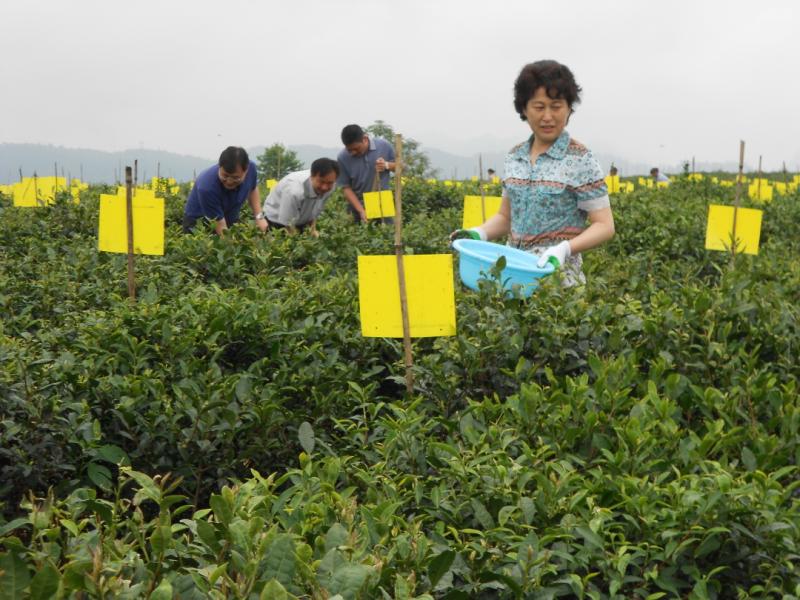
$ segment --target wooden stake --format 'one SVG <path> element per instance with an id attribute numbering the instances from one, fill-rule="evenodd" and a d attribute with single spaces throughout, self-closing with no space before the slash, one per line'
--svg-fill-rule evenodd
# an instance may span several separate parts
<path id="1" fill-rule="evenodd" d="M 80 165 L 80 179 L 83 184 L 83 176 L 84 178 L 83 171 L 83 166 L 81 162 Z"/>
<path id="2" fill-rule="evenodd" d="M 740 200 L 742 184 L 745 142 L 741 139 L 740 144 L 740 149 L 739 168 L 738 172 L 734 208 L 734 212 L 732 232 L 732 242 L 731 246 L 732 250 L 731 265 L 733 267 L 735 258 L 737 242 L 736 232 L 738 211 L 740 204 Z"/>
<path id="3" fill-rule="evenodd" d="M 413 360 L 410 333 L 403 255 L 402 232 L 402 183 L 401 179 L 402 173 L 402 138 L 401 134 L 395 134 L 395 143 L 396 166 L 395 171 L 395 241 L 394 245 L 397 263 L 399 286 L 404 341 L 405 372 L 407 394 L 413 394 Z"/>
<path id="4" fill-rule="evenodd" d="M 483 179 L 482 154 L 479 154 L 479 183 L 481 198 L 481 208 L 482 224 L 486 222 L 485 194 Z"/>
<path id="5" fill-rule="evenodd" d="M 761 189 L 762 167 L 762 156 L 759 154 L 758 176 L 757 191 L 757 197 L 758 201 L 761 201 Z"/>
<path id="6" fill-rule="evenodd" d="M 126 210 L 127 232 L 127 266 L 128 288 L 129 300 L 134 303 L 136 296 L 135 283 L 135 270 L 134 255 L 133 232 L 132 183 L 132 172 L 131 167 L 126 167 L 125 171 L 126 191 Z"/>
<path id="7" fill-rule="evenodd" d="M 134 164 L 133 178 L 133 182 L 134 188 L 138 185 L 138 159 L 135 159 Z"/>
<path id="8" fill-rule="evenodd" d="M 34 192 L 35 204 L 39 206 L 38 187 L 38 180 L 37 173 L 35 170 L 33 174 L 34 186 Z"/>
<path id="9" fill-rule="evenodd" d="M 54 165 L 55 176 L 53 190 L 53 200 L 55 203 L 57 194 L 58 188 L 58 169 L 57 162 L 55 162 Z"/>
<path id="10" fill-rule="evenodd" d="M 21 166 L 19 169 L 19 174 L 20 182 L 24 181 L 23 180 L 23 174 Z"/>
<path id="11" fill-rule="evenodd" d="M 160 162 L 161 161 L 157 162 L 157 178 L 159 181 L 159 185 L 160 183 Z"/>

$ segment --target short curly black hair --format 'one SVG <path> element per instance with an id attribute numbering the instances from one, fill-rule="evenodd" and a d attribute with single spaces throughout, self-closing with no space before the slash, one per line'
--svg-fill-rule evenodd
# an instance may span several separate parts
<path id="1" fill-rule="evenodd" d="M 582 88 L 577 84 L 571 71 L 568 67 L 553 60 L 542 60 L 524 65 L 514 84 L 514 106 L 521 119 L 526 120 L 524 110 L 528 102 L 538 88 L 544 87 L 550 99 L 564 99 L 572 111 L 574 104 L 580 103 L 580 95 Z"/>

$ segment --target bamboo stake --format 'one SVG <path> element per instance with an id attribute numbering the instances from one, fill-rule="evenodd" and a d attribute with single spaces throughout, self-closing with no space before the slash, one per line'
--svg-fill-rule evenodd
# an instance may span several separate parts
<path id="1" fill-rule="evenodd" d="M 134 164 L 134 177 L 133 181 L 134 189 L 138 184 L 138 159 L 135 159 Z"/>
<path id="2" fill-rule="evenodd" d="M 40 203 L 38 193 L 38 180 L 37 173 L 35 170 L 33 175 L 34 185 L 34 197 L 35 203 L 36 205 L 40 205 Z"/>
<path id="3" fill-rule="evenodd" d="M 395 153 L 396 157 L 395 178 L 395 241 L 394 245 L 396 254 L 400 297 L 403 331 L 406 389 L 408 394 L 413 393 L 413 358 L 411 344 L 405 277 L 403 255 L 402 232 L 402 183 L 401 179 L 402 173 L 402 138 L 401 134 L 395 134 Z"/>
<path id="4" fill-rule="evenodd" d="M 382 226 L 384 223 L 384 215 L 382 205 L 382 187 L 380 183 L 380 178 L 376 168 L 375 173 L 375 177 L 373 181 L 373 192 L 377 191 L 378 195 L 380 217 L 381 221 L 380 222 Z M 366 209 L 366 206 L 363 207 Z"/>
<path id="5" fill-rule="evenodd" d="M 479 154 L 479 183 L 481 198 L 481 208 L 482 224 L 486 222 L 485 194 L 485 191 L 483 181 L 483 175 L 482 156 L 483 155 Z"/>
<path id="6" fill-rule="evenodd" d="M 133 232 L 132 182 L 132 172 L 131 167 L 126 167 L 125 171 L 126 189 L 126 210 L 127 232 L 127 267 L 128 289 L 129 300 L 134 303 L 136 298 L 135 281 L 135 270 L 134 255 Z"/>
<path id="7" fill-rule="evenodd" d="M 21 166 L 19 169 L 19 174 L 20 182 L 24 181 L 23 180 L 23 174 Z"/>
<path id="8" fill-rule="evenodd" d="M 731 246 L 732 250 L 731 265 L 733 268 L 736 252 L 737 241 L 736 232 L 738 211 L 740 204 L 740 200 L 742 183 L 745 142 L 741 139 L 740 144 L 740 150 L 739 167 L 737 179 L 737 183 L 734 206 L 734 212 L 732 232 L 732 242 Z"/>
<path id="9" fill-rule="evenodd" d="M 759 202 L 762 200 L 761 195 L 761 189 L 762 167 L 762 157 L 763 156 L 759 155 L 758 177 L 757 190 L 757 197 Z"/>
<path id="10" fill-rule="evenodd" d="M 55 203 L 58 190 L 58 166 L 56 161 L 54 165 L 55 176 L 53 188 L 53 200 Z"/>

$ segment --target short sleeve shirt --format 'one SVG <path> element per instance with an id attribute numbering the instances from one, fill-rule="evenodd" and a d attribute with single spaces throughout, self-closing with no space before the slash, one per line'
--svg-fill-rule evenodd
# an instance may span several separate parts
<path id="1" fill-rule="evenodd" d="M 201 172 L 198 176 L 187 200 L 184 213 L 186 217 L 197 218 L 204 217 L 214 220 L 224 219 L 229 226 L 239 220 L 240 209 L 252 191 L 257 185 L 256 165 L 251 161 L 249 165 L 244 179 L 240 185 L 233 190 L 229 190 L 224 187 L 218 176 L 219 166 L 215 165 Z"/>
<path id="2" fill-rule="evenodd" d="M 504 189 L 509 201 L 511 212 L 511 242 L 544 245 L 560 240 L 573 238 L 585 229 L 588 212 L 610 206 L 604 175 L 598 162 L 584 145 L 570 137 L 565 129 L 551 147 L 537 158 L 533 166 L 530 161 L 530 153 L 533 136 L 510 151 L 506 158 L 504 172 Z"/>
<path id="3" fill-rule="evenodd" d="M 374 137 L 369 137 L 369 149 L 365 155 L 356 157 L 351 156 L 345 149 L 340 152 L 337 158 L 340 168 L 340 173 L 336 183 L 341 187 L 350 187 L 360 199 L 364 192 L 373 191 L 376 170 L 375 164 L 379 157 L 391 162 L 395 162 L 395 152 L 391 144 L 382 138 Z M 389 171 L 383 171 L 380 175 L 380 189 L 389 189 Z"/>
<path id="4" fill-rule="evenodd" d="M 311 170 L 304 170 L 291 173 L 282 178 L 270 193 L 264 203 L 263 210 L 267 218 L 272 222 L 287 226 L 301 226 L 316 220 L 323 209 L 333 190 L 319 196 L 314 189 L 311 180 Z"/>

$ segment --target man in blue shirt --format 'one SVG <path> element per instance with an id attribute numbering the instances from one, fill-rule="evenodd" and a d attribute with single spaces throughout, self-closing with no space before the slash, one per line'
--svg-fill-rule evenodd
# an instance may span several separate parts
<path id="1" fill-rule="evenodd" d="M 184 232 L 190 233 L 199 219 L 215 221 L 215 230 L 218 235 L 223 235 L 223 231 L 239 220 L 240 210 L 246 200 L 250 203 L 256 224 L 263 233 L 268 229 L 268 223 L 263 214 L 257 182 L 257 167 L 250 162 L 246 151 L 240 147 L 229 146 L 221 153 L 218 164 L 200 173 L 191 191 L 185 207 L 183 223 Z"/>
<path id="2" fill-rule="evenodd" d="M 395 155 L 393 146 L 384 139 L 368 136 L 359 125 L 351 124 L 343 128 L 341 136 L 345 149 L 340 152 L 337 159 L 341 171 L 336 183 L 343 189 L 344 195 L 349 204 L 348 208 L 356 223 L 367 221 L 363 198 L 364 192 L 376 191 L 376 173 L 381 191 L 389 188 L 389 172 L 395 169 Z M 393 219 L 389 217 L 380 220 L 385 223 L 393 223 Z"/>

